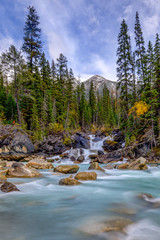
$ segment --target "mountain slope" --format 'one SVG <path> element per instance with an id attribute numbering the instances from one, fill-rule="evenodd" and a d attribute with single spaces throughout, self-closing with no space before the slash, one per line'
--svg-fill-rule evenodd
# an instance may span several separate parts
<path id="1" fill-rule="evenodd" d="M 86 96 L 88 96 L 91 82 L 93 82 L 93 83 L 95 90 L 99 92 L 99 94 L 103 94 L 102 93 L 103 90 L 105 83 L 107 87 L 110 92 L 110 94 L 115 95 L 116 95 L 116 92 L 117 82 L 112 81 L 108 80 L 107 79 L 103 77 L 98 75 L 94 75 L 94 76 L 85 81 L 84 80 L 84 84 L 86 92 Z"/>

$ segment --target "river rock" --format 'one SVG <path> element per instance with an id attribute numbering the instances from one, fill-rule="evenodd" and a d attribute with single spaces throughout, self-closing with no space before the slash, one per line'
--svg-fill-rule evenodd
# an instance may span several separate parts
<path id="1" fill-rule="evenodd" d="M 105 172 L 105 170 L 99 166 L 100 165 L 96 162 L 92 162 L 94 163 L 91 163 L 88 169 L 89 170 L 97 170 Z"/>
<path id="2" fill-rule="evenodd" d="M 8 178 L 15 178 L 13 177 L 20 178 L 33 178 L 42 177 L 42 173 L 41 175 L 37 170 L 28 168 L 29 167 L 24 166 L 24 164 L 20 163 L 15 163 L 11 166 L 13 167 L 7 171 L 6 176 Z"/>
<path id="3" fill-rule="evenodd" d="M 114 167 L 112 163 L 110 163 L 108 164 L 103 166 L 104 169 L 113 169 Z"/>
<path id="4" fill-rule="evenodd" d="M 104 152 L 102 150 L 98 150 L 97 152 L 99 156 L 104 155 Z"/>
<path id="5" fill-rule="evenodd" d="M 80 155 L 83 155 L 84 153 L 84 149 L 80 148 Z"/>
<path id="6" fill-rule="evenodd" d="M 36 152 L 43 152 L 41 153 L 52 155 L 50 154 L 55 155 L 61 154 L 70 149 L 70 147 L 64 145 L 63 143 L 64 139 L 63 138 L 63 134 L 59 135 L 51 135 L 47 137 L 44 141 L 38 143 L 38 146 L 36 148 Z"/>
<path id="7" fill-rule="evenodd" d="M 127 162 L 128 163 L 124 163 L 117 166 L 117 169 L 128 169 L 129 163 Z"/>
<path id="8" fill-rule="evenodd" d="M 127 169 L 138 170 L 144 170 L 148 169 L 147 165 L 146 164 L 146 159 L 142 157 L 139 158 L 133 161 L 131 161 L 131 164 L 130 162 L 128 166 Z"/>
<path id="9" fill-rule="evenodd" d="M 78 169 L 79 171 L 79 166 L 77 165 L 60 165 L 56 167 L 55 167 L 53 171 L 56 172 L 65 173 L 63 174 L 77 173 Z"/>
<path id="10" fill-rule="evenodd" d="M 97 178 L 97 174 L 94 172 L 80 172 L 76 174 L 75 179 L 85 181 L 92 180 L 96 180 Z"/>
<path id="11" fill-rule="evenodd" d="M 6 171 L 1 171 L 0 174 L 0 184 L 5 182 L 6 180 L 7 182 Z"/>
<path id="12" fill-rule="evenodd" d="M 96 137 L 91 141 L 96 142 L 101 141 L 101 137 Z"/>
<path id="13" fill-rule="evenodd" d="M 72 144 L 73 148 L 80 148 L 89 149 L 90 147 L 90 143 L 89 139 L 84 138 L 84 136 L 79 134 L 80 133 L 75 133 L 77 134 L 73 137 L 73 141 L 74 141 Z"/>
<path id="14" fill-rule="evenodd" d="M 63 159 L 69 158 L 69 153 L 64 153 L 59 156 Z"/>
<path id="15" fill-rule="evenodd" d="M 53 167 L 52 163 L 48 162 L 45 160 L 38 159 L 34 159 L 30 161 L 25 165 L 30 168 L 41 169 L 52 169 Z"/>
<path id="16" fill-rule="evenodd" d="M 24 162 L 28 162 L 35 159 L 38 160 L 46 160 L 46 156 L 42 155 L 38 155 L 34 154 L 35 155 L 26 156 L 25 159 L 24 157 L 22 161 Z"/>
<path id="17" fill-rule="evenodd" d="M 6 193 L 14 191 L 20 191 L 15 185 L 9 182 L 4 182 L 6 183 L 3 183 L 1 187 L 1 191 Z"/>
<path id="18" fill-rule="evenodd" d="M 0 170 L 1 170 L 5 169 L 3 168 L 6 167 L 6 161 L 4 161 L 0 160 Z"/>
<path id="19" fill-rule="evenodd" d="M 103 146 L 102 146 L 105 151 L 113 151 L 119 149 L 121 147 L 118 142 L 109 140 L 104 140 L 103 142 Z"/>
<path id="20" fill-rule="evenodd" d="M 137 195 L 139 196 L 138 197 L 143 200 L 150 199 L 154 199 L 154 198 L 151 194 L 145 193 L 141 193 Z"/>
<path id="21" fill-rule="evenodd" d="M 59 181 L 59 185 L 78 185 L 82 183 L 80 182 L 79 181 L 75 179 L 70 176 L 70 177 L 62 179 Z"/>
<path id="22" fill-rule="evenodd" d="M 100 156 L 98 156 L 97 161 L 100 163 L 107 163 L 121 161 L 123 160 L 122 155 L 123 154 L 119 151 L 114 151 L 112 152 L 111 152 L 104 154 Z"/>
<path id="23" fill-rule="evenodd" d="M 114 141 L 119 142 L 124 142 L 125 138 L 124 133 L 118 129 L 117 129 L 111 133 L 114 135 Z"/>
<path id="24" fill-rule="evenodd" d="M 77 160 L 77 161 L 81 163 L 82 162 L 85 160 L 85 157 L 82 155 L 78 157 Z"/>
<path id="25" fill-rule="evenodd" d="M 70 159 L 71 161 L 75 162 L 76 160 L 75 156 L 71 156 Z"/>
<path id="26" fill-rule="evenodd" d="M 106 221 L 105 225 L 103 229 L 101 229 L 101 232 L 106 232 L 115 231 L 119 232 L 126 233 L 126 227 L 131 224 L 133 224 L 133 223 L 130 219 L 122 217 L 116 217 L 118 218 L 114 218 L 110 220 Z"/>
<path id="27" fill-rule="evenodd" d="M 33 153 L 34 151 L 34 146 L 33 144 L 26 133 L 21 129 L 17 127 L 14 127 L 10 125 L 0 125 L 0 153 L 1 155 L 14 154 L 24 154 Z"/>
<path id="28" fill-rule="evenodd" d="M 99 156 L 96 154 L 90 154 L 89 157 L 91 159 L 95 159 Z"/>

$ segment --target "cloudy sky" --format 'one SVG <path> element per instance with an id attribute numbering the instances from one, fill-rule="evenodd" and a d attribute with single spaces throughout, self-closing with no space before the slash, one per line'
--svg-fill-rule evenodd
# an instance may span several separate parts
<path id="1" fill-rule="evenodd" d="M 101 75 L 111 80 L 116 80 L 116 60 L 117 38 L 119 31 L 121 22 L 123 18 L 126 20 L 129 27 L 133 48 L 134 46 L 134 32 L 135 14 L 138 9 L 139 12 L 141 25 L 142 27 L 146 44 L 146 46 L 150 39 L 154 44 L 155 34 L 160 32 L 160 0 L 76 0 L 0 0 L 0 52 L 4 51 L 9 48 L 9 44 L 14 44 L 17 48 L 21 48 L 23 40 L 23 31 L 25 19 L 28 12 L 27 7 L 32 4 L 36 9 L 40 18 L 40 26 L 42 30 L 42 37 L 44 46 L 44 50 L 49 60 L 58 58 L 59 54 L 62 53 L 68 58 L 68 64 L 73 70 L 76 77 L 80 76 L 82 80 L 86 79 L 95 74 Z"/>

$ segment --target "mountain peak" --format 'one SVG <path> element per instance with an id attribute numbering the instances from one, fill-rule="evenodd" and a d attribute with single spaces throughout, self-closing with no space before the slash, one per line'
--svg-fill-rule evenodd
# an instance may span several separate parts
<path id="1" fill-rule="evenodd" d="M 84 80 L 84 84 L 86 91 L 86 95 L 88 95 L 90 87 L 91 82 L 93 82 L 93 85 L 95 89 L 95 91 L 98 91 L 100 95 L 101 93 L 102 95 L 102 92 L 105 84 L 106 86 L 110 92 L 110 94 L 111 94 L 115 95 L 116 93 L 117 82 L 109 80 L 99 75 L 95 75 L 91 77 L 85 81 Z"/>

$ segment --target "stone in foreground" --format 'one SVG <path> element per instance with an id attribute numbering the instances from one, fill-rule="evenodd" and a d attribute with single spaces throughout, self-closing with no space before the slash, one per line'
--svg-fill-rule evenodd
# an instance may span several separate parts
<path id="1" fill-rule="evenodd" d="M 84 181 L 91 180 L 96 180 L 97 178 L 97 174 L 94 172 L 80 172 L 76 174 L 75 179 Z"/>
<path id="2" fill-rule="evenodd" d="M 31 169 L 25 166 L 21 163 L 15 163 L 11 166 L 13 167 L 7 171 L 6 176 L 6 177 L 11 178 L 15 178 L 13 177 L 20 178 L 33 178 L 42 177 L 42 173 L 41 175 L 37 170 L 33 169 Z"/>
<path id="3" fill-rule="evenodd" d="M 2 184 L 1 189 L 1 191 L 6 193 L 14 191 L 20 191 L 15 185 L 9 182 L 4 182 L 6 183 Z"/>
<path id="4" fill-rule="evenodd" d="M 142 157 L 141 157 L 137 159 L 132 161 L 129 163 L 128 162 L 126 163 L 121 164 L 116 167 L 119 169 L 124 169 L 139 170 L 144 170 L 148 169 L 148 168 L 146 164 L 146 159 Z"/>
<path id="5" fill-rule="evenodd" d="M 63 174 L 68 174 L 77 173 L 78 169 L 79 171 L 79 166 L 77 165 L 60 165 L 56 167 L 55 167 L 53 171 L 56 172 L 65 173 Z"/>
<path id="6" fill-rule="evenodd" d="M 100 165 L 96 162 L 92 162 L 94 163 L 91 163 L 88 169 L 89 170 L 94 170 L 92 169 L 101 171 L 105 172 L 105 170 L 99 166 Z"/>
<path id="7" fill-rule="evenodd" d="M 45 161 L 47 160 L 38 159 L 34 159 L 30 161 L 25 165 L 30 168 L 41 169 L 52 169 L 53 167 L 52 163 Z"/>
<path id="8" fill-rule="evenodd" d="M 77 180 L 71 177 L 69 177 L 67 178 L 62 179 L 59 181 L 59 185 L 72 185 L 70 186 L 74 185 L 78 185 L 82 183 Z"/>
<path id="9" fill-rule="evenodd" d="M 135 160 L 129 164 L 128 169 L 139 170 L 144 170 L 148 169 L 148 168 L 146 164 L 146 159 L 142 157 L 139 158 Z"/>
<path id="10" fill-rule="evenodd" d="M 7 182 L 7 179 L 5 175 L 6 175 L 6 169 L 5 171 L 1 171 L 0 174 L 0 184 L 5 182 L 6 180 Z"/>
<path id="11" fill-rule="evenodd" d="M 133 223 L 130 219 L 122 217 L 117 217 L 119 218 L 112 219 L 107 221 L 105 224 L 104 229 L 103 227 L 102 232 L 118 231 L 119 232 L 126 233 L 126 227 L 131 224 Z"/>

